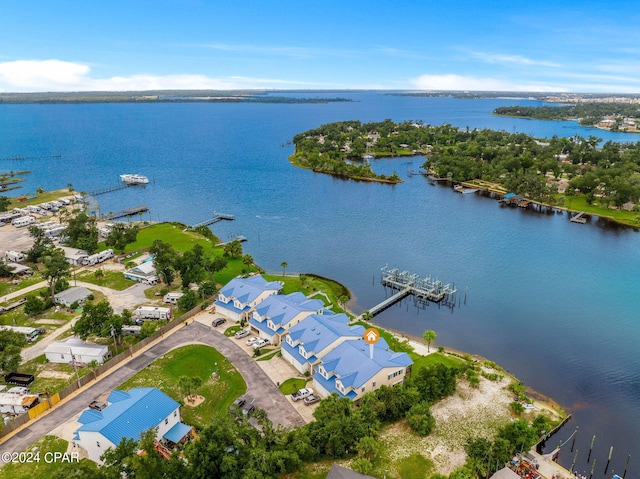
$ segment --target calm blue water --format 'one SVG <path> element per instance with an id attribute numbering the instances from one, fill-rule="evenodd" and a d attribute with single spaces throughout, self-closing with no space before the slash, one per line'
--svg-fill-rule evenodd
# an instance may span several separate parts
<path id="1" fill-rule="evenodd" d="M 610 470 L 622 473 L 628 454 L 637 453 L 640 442 L 640 297 L 640 236 L 634 232 L 594 222 L 586 226 L 571 224 L 565 215 L 542 215 L 498 207 L 497 201 L 474 195 L 460 195 L 445 187 L 433 186 L 421 177 L 407 177 L 407 167 L 417 169 L 424 159 L 378 159 L 373 167 L 382 173 L 396 171 L 407 181 L 394 186 L 346 181 L 292 167 L 287 160 L 293 135 L 327 122 L 350 119 L 375 122 L 386 118 L 523 132 L 539 137 L 589 135 L 617 141 L 638 141 L 636 137 L 583 128 L 572 122 L 549 122 L 493 117 L 490 112 L 496 107 L 515 103 L 511 100 L 460 100 L 448 98 L 415 98 L 351 92 L 339 94 L 357 100 L 349 103 L 283 105 L 242 104 L 0 105 L 0 157 L 61 154 L 63 158 L 0 162 L 0 170 L 33 169 L 20 193 L 65 187 L 68 182 L 85 191 L 115 183 L 121 173 L 141 173 L 153 181 L 146 189 L 132 188 L 98 197 L 103 214 L 146 203 L 153 221 L 176 220 L 193 224 L 218 211 L 234 214 L 237 221 L 217 224 L 213 229 L 223 239 L 238 233 L 250 238 L 244 248 L 267 270 L 280 271 L 280 262 L 287 261 L 290 271 L 311 272 L 335 278 L 349 287 L 353 294 L 352 309 L 358 313 L 385 298 L 385 290 L 378 284 L 380 267 L 386 264 L 455 283 L 468 302 L 453 311 L 435 306 L 419 311 L 406 301 L 375 318 L 380 324 L 420 336 L 425 329 L 436 330 L 439 344 L 492 358 L 537 391 L 552 396 L 575 417 L 552 441 L 554 447 L 579 425 L 577 468 L 589 472 L 586 457 L 593 434 L 597 435 L 593 457 L 597 458 L 596 477 L 602 477 L 610 445 L 615 447 Z M 632 456 L 629 474 L 636 478 L 640 470 L 640 457 Z M 560 459 L 568 467 L 573 456 L 565 446 Z M 521 99 L 521 104 L 539 104 Z"/>

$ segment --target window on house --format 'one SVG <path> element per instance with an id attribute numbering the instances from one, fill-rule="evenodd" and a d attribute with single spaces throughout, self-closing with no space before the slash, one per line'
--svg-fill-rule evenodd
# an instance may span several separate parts
<path id="1" fill-rule="evenodd" d="M 100 448 L 101 447 L 100 442 L 96 442 L 97 447 Z"/>
<path id="2" fill-rule="evenodd" d="M 173 416 L 176 417 L 177 415 L 177 411 L 174 411 Z"/>
<path id="3" fill-rule="evenodd" d="M 167 424 L 168 426 L 168 418 L 165 418 L 165 422 L 164 420 L 166 426 Z"/>
<path id="4" fill-rule="evenodd" d="M 376 381 L 373 381 L 372 386 L 374 389 L 376 386 Z"/>

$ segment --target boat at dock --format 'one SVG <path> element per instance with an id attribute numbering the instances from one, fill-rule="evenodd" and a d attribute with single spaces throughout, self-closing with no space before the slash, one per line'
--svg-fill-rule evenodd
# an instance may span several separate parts
<path id="1" fill-rule="evenodd" d="M 144 184 L 148 184 L 149 182 L 148 178 L 142 175 L 136 174 L 123 174 L 119 176 L 123 182 L 130 185 Z"/>
<path id="2" fill-rule="evenodd" d="M 465 188 L 464 186 L 460 185 L 455 185 L 454 188 L 455 191 L 460 193 L 467 194 L 474 193 L 480 190 L 473 188 Z"/>

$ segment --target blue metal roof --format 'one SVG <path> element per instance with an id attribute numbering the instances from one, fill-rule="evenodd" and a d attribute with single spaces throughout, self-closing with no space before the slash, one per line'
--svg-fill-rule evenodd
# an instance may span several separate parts
<path id="1" fill-rule="evenodd" d="M 367 381 L 383 369 L 388 368 L 406 367 L 414 363 L 405 352 L 398 353 L 390 350 L 385 340 L 382 338 L 374 345 L 373 360 L 370 355 L 370 347 L 361 339 L 345 341 L 328 353 L 322 359 L 322 365 L 329 374 L 335 373 L 337 377 L 330 378 L 330 380 L 340 379 L 345 387 L 352 386 L 357 389 L 364 385 Z"/>
<path id="2" fill-rule="evenodd" d="M 165 433 L 163 437 L 168 440 L 174 443 L 178 443 L 191 431 L 191 427 L 181 422 L 177 422 L 171 429 Z"/>
<path id="3" fill-rule="evenodd" d="M 321 374 L 315 373 L 312 378 L 323 387 L 330 393 L 337 393 L 340 397 L 344 397 L 348 398 L 352 400 L 357 396 L 357 391 L 351 390 L 346 394 L 343 393 L 336 388 L 335 381 L 335 377 L 328 380 L 324 378 Z"/>
<path id="4" fill-rule="evenodd" d="M 342 313 L 331 316 L 312 314 L 290 329 L 290 335 L 292 340 L 301 342 L 305 350 L 309 352 L 318 353 L 322 351 L 341 337 L 346 336 L 358 337 L 364 334 L 365 328 L 361 326 L 348 326 L 349 319 L 345 314 Z"/>
<path id="5" fill-rule="evenodd" d="M 156 388 L 134 388 L 127 392 L 118 390 L 114 390 L 106 400 L 111 404 L 101 411 L 86 411 L 81 416 L 83 424 L 76 432 L 89 431 L 99 432 L 112 443 L 117 444 L 124 438 L 139 440 L 141 433 L 156 426 L 180 406 L 177 402 Z"/>
<path id="6" fill-rule="evenodd" d="M 324 307 L 324 303 L 318 299 L 309 300 L 300 292 L 295 292 L 285 296 L 279 295 L 274 295 L 267 298 L 256 307 L 256 312 L 263 318 L 268 318 L 276 325 L 280 325 L 284 326 L 302 312 L 315 312 L 319 311 Z"/>
<path id="7" fill-rule="evenodd" d="M 256 275 L 247 278 L 237 277 L 228 282 L 219 292 L 227 298 L 235 298 L 244 303 L 250 303 L 257 299 L 259 295 L 268 290 L 279 291 L 282 289 L 282 285 L 277 282 L 267 282 L 261 275 Z"/>

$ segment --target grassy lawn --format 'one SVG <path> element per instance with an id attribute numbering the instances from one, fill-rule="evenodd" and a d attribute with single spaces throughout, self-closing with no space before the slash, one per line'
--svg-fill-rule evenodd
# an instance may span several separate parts
<path id="1" fill-rule="evenodd" d="M 318 292 L 324 293 L 329 297 L 331 304 L 327 305 L 327 299 L 320 293 L 313 297 L 321 300 L 336 313 L 340 313 L 345 312 L 337 300 L 342 296 L 350 296 L 348 289 L 339 283 L 329 279 L 308 274 L 297 277 L 293 277 L 278 275 L 272 275 L 264 274 L 263 277 L 269 281 L 283 281 L 284 285 L 282 293 L 287 294 L 299 291 L 308 296 Z"/>
<path id="2" fill-rule="evenodd" d="M 281 355 L 281 351 L 274 351 L 273 353 L 262 356 L 259 358 L 255 360 L 259 361 L 266 361 L 271 359 L 279 355 Z"/>
<path id="3" fill-rule="evenodd" d="M 48 479 L 56 476 L 62 463 L 62 458 L 58 458 L 56 462 L 49 456 L 45 461 L 45 453 L 66 453 L 68 446 L 68 441 L 54 436 L 45 436 L 28 448 L 25 452 L 31 452 L 34 447 L 37 447 L 40 454 L 37 462 L 19 464 L 17 463 L 8 464 L 0 469 L 0 479 Z M 95 469 L 98 467 L 88 459 L 82 459 L 83 462 L 88 462 L 87 467 Z"/>
<path id="4" fill-rule="evenodd" d="M 55 312 L 55 307 L 52 307 L 34 316 L 27 316 L 24 311 L 24 306 L 20 306 L 5 313 L 0 316 L 0 324 L 8 325 L 34 327 L 38 327 L 43 325 L 37 323 L 38 320 L 44 318 L 68 321 L 78 314 L 75 312 L 70 312 L 65 308 L 61 308 L 59 312 Z M 11 301 L 12 303 L 28 295 L 36 295 L 42 299 L 38 292 L 45 291 L 49 293 L 49 288 L 42 288 L 24 295 Z"/>
<path id="5" fill-rule="evenodd" d="M 353 324 L 364 326 L 363 327 L 366 329 L 373 327 L 379 331 L 382 338 L 384 338 L 392 351 L 399 352 L 406 352 L 410 354 L 413 353 L 413 348 L 409 345 L 407 340 L 400 340 L 391 333 L 377 326 L 374 326 L 365 321 L 358 321 Z"/>
<path id="6" fill-rule="evenodd" d="M 394 462 L 395 468 L 402 479 L 427 479 L 433 471 L 434 465 L 432 461 L 417 453 L 411 455 L 398 460 Z"/>
<path id="7" fill-rule="evenodd" d="M 228 337 L 231 337 L 235 335 L 235 333 L 243 329 L 240 325 L 235 325 L 228 328 L 224 331 L 224 335 Z"/>
<path id="8" fill-rule="evenodd" d="M 124 278 L 124 275 L 120 272 L 107 270 L 96 270 L 94 271 L 83 271 L 75 276 L 76 279 L 82 281 L 116 290 L 121 291 L 135 284 L 135 282 Z"/>
<path id="9" fill-rule="evenodd" d="M 0 296 L 6 295 L 27 287 L 37 283 L 43 280 L 42 276 L 35 272 L 32 276 L 28 276 L 23 279 L 16 285 L 14 285 L 12 280 L 8 279 L 3 279 L 0 283 Z"/>
<path id="10" fill-rule="evenodd" d="M 59 391 L 76 380 L 75 372 L 73 367 L 67 364 L 47 363 L 44 353 L 34 359 L 21 364 L 19 368 L 19 372 L 27 374 L 31 374 L 35 376 L 35 380 L 30 387 L 31 391 L 43 392 L 45 391 L 51 394 Z M 78 376 L 82 377 L 92 371 L 87 367 L 82 368 L 78 367 Z M 53 376 L 57 375 L 61 377 L 39 377 L 40 373 Z"/>
<path id="11" fill-rule="evenodd" d="M 304 388 L 306 385 L 306 379 L 300 378 L 290 378 L 283 382 L 279 387 L 282 393 L 286 395 L 292 394 L 300 389 Z"/>
<path id="12" fill-rule="evenodd" d="M 15 198 L 11 198 L 11 204 L 8 209 L 11 209 L 16 207 L 23 208 L 29 205 L 35 205 L 56 200 L 60 198 L 70 198 L 77 192 L 69 192 L 69 190 L 65 188 L 66 189 L 55 190 L 39 194 L 37 193 L 33 194 L 29 193 L 24 195 L 18 195 L 18 197 L 23 196 L 30 196 L 27 200 L 18 202 Z M 32 199 L 31 196 L 36 196 Z"/>
<path id="13" fill-rule="evenodd" d="M 134 387 L 157 387 L 181 404 L 184 404 L 184 395 L 178 387 L 178 379 L 182 376 L 202 378 L 203 383 L 196 393 L 205 397 L 205 401 L 195 408 L 186 406 L 181 406 L 181 414 L 184 422 L 197 427 L 202 427 L 216 414 L 226 411 L 233 401 L 246 392 L 246 384 L 240 374 L 222 354 L 210 347 L 202 345 L 194 345 L 179 348 L 170 352 L 119 386 L 120 389 L 128 390 Z M 220 374 L 218 380 L 211 377 L 214 370 Z"/>
<path id="14" fill-rule="evenodd" d="M 638 226 L 639 222 L 638 219 L 640 216 L 637 212 L 613 209 L 609 208 L 604 205 L 599 205 L 597 198 L 591 206 L 587 203 L 585 195 L 579 195 L 577 196 L 565 196 L 565 201 L 564 206 L 575 211 L 582 211 L 602 217 L 606 217 L 625 224 L 634 226 Z"/>
<path id="15" fill-rule="evenodd" d="M 441 363 L 448 367 L 457 368 L 461 368 L 465 364 L 464 360 L 448 355 L 437 352 L 425 356 L 415 355 L 411 355 L 414 362 L 412 367 L 413 371 L 417 371 L 417 369 L 427 367 L 437 363 Z"/>

